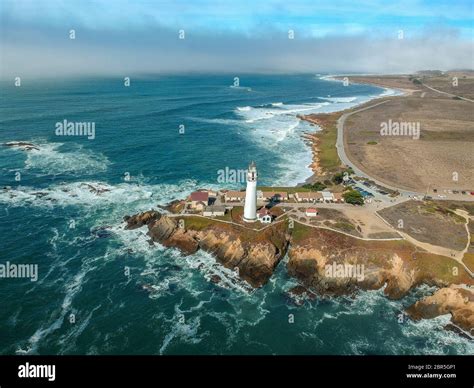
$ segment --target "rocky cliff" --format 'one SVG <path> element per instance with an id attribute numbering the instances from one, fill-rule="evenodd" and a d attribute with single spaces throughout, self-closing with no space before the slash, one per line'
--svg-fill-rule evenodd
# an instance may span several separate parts
<path id="1" fill-rule="evenodd" d="M 462 329 L 474 336 L 474 290 L 468 288 L 452 285 L 449 287 L 439 289 L 432 295 L 418 301 L 407 309 L 407 314 L 415 320 L 431 318 L 450 313 L 452 322 Z"/>
<path id="2" fill-rule="evenodd" d="M 254 287 L 260 287 L 268 281 L 277 265 L 287 252 L 289 258 L 287 266 L 289 274 L 300 281 L 301 294 L 305 289 L 312 295 L 333 295 L 350 294 L 359 289 L 372 290 L 383 288 L 387 297 L 394 299 L 402 298 L 413 288 L 421 284 L 427 284 L 443 288 L 431 298 L 419 302 L 410 309 L 410 314 L 415 318 L 436 316 L 448 312 L 452 314 L 454 323 L 467 330 L 474 327 L 472 298 L 468 304 L 464 303 L 466 291 L 456 288 L 446 288 L 453 284 L 473 285 L 473 281 L 454 259 L 423 252 L 405 240 L 389 241 L 365 241 L 329 230 L 308 227 L 297 223 L 291 229 L 286 221 L 275 223 L 261 231 L 256 231 L 240 226 L 196 216 L 167 216 L 153 210 L 124 218 L 129 229 L 147 226 L 151 242 L 159 242 L 165 246 L 178 248 L 185 254 L 191 254 L 200 249 L 214 254 L 218 261 L 228 268 L 238 270 L 240 276 Z"/>
<path id="3" fill-rule="evenodd" d="M 468 283 L 472 281 L 454 260 L 445 257 L 433 255 L 420 251 L 406 241 L 366 241 L 353 238 L 336 232 L 314 228 L 307 228 L 302 234 L 299 230 L 297 237 L 292 238 L 289 254 L 288 270 L 291 275 L 297 277 L 305 286 L 325 294 L 348 294 L 357 289 L 374 290 L 385 286 L 384 291 L 389 298 L 398 299 L 406 295 L 412 288 L 421 284 L 426 284 L 444 287 L 454 283 Z"/>
<path id="4" fill-rule="evenodd" d="M 218 261 L 228 268 L 238 270 L 240 277 L 246 280 L 254 287 L 260 287 L 268 281 L 278 263 L 286 253 L 289 237 L 286 233 L 284 225 L 276 225 L 261 232 L 250 231 L 240 227 L 223 223 L 218 224 L 202 217 L 170 217 L 155 211 L 149 211 L 130 217 L 125 217 L 127 228 L 132 229 L 144 226 L 148 226 L 148 234 L 152 240 L 160 243 L 165 246 L 179 248 L 184 254 L 191 254 L 200 249 L 215 255 Z"/>

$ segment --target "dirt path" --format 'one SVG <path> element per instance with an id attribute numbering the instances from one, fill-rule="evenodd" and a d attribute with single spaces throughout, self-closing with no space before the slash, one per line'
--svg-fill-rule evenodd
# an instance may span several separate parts
<path id="1" fill-rule="evenodd" d="M 473 279 L 474 277 L 474 273 L 467 267 L 463 261 L 464 254 L 466 253 L 470 246 L 471 238 L 468 225 L 470 218 L 468 212 L 459 209 L 454 212 L 462 217 L 466 219 L 465 227 L 468 238 L 468 241 L 465 248 L 461 251 L 458 251 L 451 249 L 435 245 L 428 243 L 422 242 L 412 237 L 406 233 L 399 230 L 397 230 L 380 215 L 378 213 L 374 213 L 381 219 L 390 227 L 398 232 L 403 238 L 411 243 L 416 246 L 430 253 L 452 258 L 458 262 L 466 271 Z"/>
<path id="2" fill-rule="evenodd" d="M 427 88 L 435 92 L 446 95 L 450 97 L 455 97 L 465 101 L 472 102 L 474 102 L 474 100 L 470 99 L 460 96 L 456 95 L 446 92 L 436 89 L 423 83 L 422 85 Z"/>
<path id="3" fill-rule="evenodd" d="M 330 230 L 334 232 L 346 235 L 346 236 L 360 240 L 367 241 L 391 241 L 400 240 L 404 239 L 402 237 L 388 238 L 373 238 L 361 237 L 350 234 L 340 230 L 335 229 L 330 227 L 319 225 L 314 225 L 307 222 L 302 221 L 295 218 L 290 217 L 290 219 L 296 222 L 306 226 L 314 228 Z M 295 211 L 294 208 L 290 213 Z"/>
<path id="4" fill-rule="evenodd" d="M 466 219 L 465 228 L 467 234 L 467 238 L 468 240 L 465 248 L 459 253 L 462 254 L 461 260 L 468 251 L 469 248 L 471 243 L 471 234 L 469 228 L 469 223 L 471 218 L 468 212 L 464 210 L 457 209 L 455 212 L 458 215 Z"/>

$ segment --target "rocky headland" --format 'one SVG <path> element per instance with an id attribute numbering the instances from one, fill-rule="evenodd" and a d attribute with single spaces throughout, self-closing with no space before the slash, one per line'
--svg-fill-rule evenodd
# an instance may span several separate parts
<path id="1" fill-rule="evenodd" d="M 441 315 L 452 314 L 451 322 L 474 337 L 474 290 L 454 285 L 450 285 L 452 286 L 439 289 L 432 295 L 418 301 L 407 309 L 409 316 L 416 320 L 433 318 Z"/>
<path id="2" fill-rule="evenodd" d="M 200 249 L 214 254 L 218 261 L 226 267 L 238 270 L 239 276 L 255 287 L 259 287 L 266 283 L 273 273 L 274 269 L 286 253 L 289 240 L 284 224 L 269 228 L 262 232 L 245 230 L 230 224 L 219 223 L 200 217 L 184 217 L 180 218 L 166 216 L 154 210 L 129 217 L 125 217 L 128 229 L 134 229 L 143 226 L 147 226 L 151 241 L 158 242 L 167 247 L 179 248 L 184 254 L 191 254 Z"/>
<path id="3" fill-rule="evenodd" d="M 388 241 L 365 241 L 329 230 L 309 227 L 296 222 L 291 224 L 284 219 L 260 231 L 233 224 L 198 216 L 168 215 L 152 210 L 124 218 L 127 229 L 146 227 L 152 244 L 157 242 L 167 247 L 177 248 L 185 254 L 191 254 L 200 249 L 213 254 L 221 264 L 238 272 L 239 276 L 254 287 L 261 287 L 268 281 L 281 259 L 288 253 L 287 269 L 289 274 L 300 281 L 299 293 L 323 296 L 352 294 L 358 290 L 374 290 L 382 288 L 389 299 L 401 299 L 415 287 L 424 284 L 441 288 L 433 295 L 418 302 L 408 310 L 413 319 L 428 318 L 449 312 L 455 324 L 468 332 L 474 328 L 474 291 L 468 287 L 473 285 L 472 279 L 456 261 L 450 258 L 431 254 L 423 251 L 404 240 Z M 471 302 L 464 303 L 466 296 Z"/>

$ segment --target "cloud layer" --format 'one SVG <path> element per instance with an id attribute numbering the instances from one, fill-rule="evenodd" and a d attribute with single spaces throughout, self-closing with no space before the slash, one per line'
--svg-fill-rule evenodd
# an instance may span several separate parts
<path id="1" fill-rule="evenodd" d="M 429 23 L 416 29 L 406 26 L 396 27 L 392 19 L 389 28 L 379 23 L 366 23 L 362 25 L 348 22 L 347 15 L 341 19 L 325 19 L 330 23 L 318 29 L 310 20 L 301 17 L 302 10 L 317 13 L 317 9 L 301 8 L 292 11 L 300 18 L 285 19 L 271 8 L 255 10 L 255 16 L 249 8 L 227 10 L 224 5 L 207 12 L 197 7 L 185 8 L 181 15 L 175 6 L 157 13 L 153 7 L 147 17 L 145 6 L 140 7 L 121 1 L 117 2 L 89 1 L 82 9 L 76 3 L 61 2 L 62 7 L 46 7 L 43 14 L 33 8 L 18 8 L 7 1 L 6 12 L 2 13 L 1 41 L 1 77 L 8 78 L 17 76 L 34 77 L 90 75 L 131 76 L 150 73 L 211 72 L 237 74 L 255 72 L 411 72 L 421 69 L 473 68 L 474 56 L 472 42 L 461 27 L 450 27 L 445 23 Z M 107 7 L 117 7 L 117 5 L 131 9 L 112 9 L 106 19 L 101 16 Z M 203 20 L 221 20 L 214 25 L 202 25 Z M 91 14 L 85 12 L 91 4 L 97 6 Z M 76 38 L 71 40 L 68 32 L 75 29 Z M 436 20 L 432 15 L 422 15 L 425 20 Z M 178 39 L 181 28 L 185 34 L 185 39 Z M 289 29 L 294 30 L 294 39 L 289 38 Z M 460 25 L 464 19 L 457 17 Z M 58 3 L 51 0 L 45 4 Z M 264 18 L 266 13 L 273 18 Z M 400 40 L 400 30 L 404 31 Z"/>

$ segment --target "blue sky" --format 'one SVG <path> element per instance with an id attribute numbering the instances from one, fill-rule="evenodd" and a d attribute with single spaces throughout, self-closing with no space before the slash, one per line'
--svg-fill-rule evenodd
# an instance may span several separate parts
<path id="1" fill-rule="evenodd" d="M 472 67 L 473 56 L 472 45 L 474 34 L 474 1 L 423 1 L 409 0 L 393 1 L 241 0 L 230 1 L 214 0 L 175 1 L 164 0 L 0 0 L 1 24 L 2 76 L 9 74 L 12 67 L 27 72 L 73 73 L 87 70 L 113 73 L 127 71 L 145 72 L 202 71 L 234 71 L 239 68 L 245 71 L 320 71 L 340 70 L 400 72 L 414 70 L 419 67 Z M 175 41 L 178 29 L 185 29 L 187 40 L 180 45 Z M 73 45 L 65 38 L 70 29 L 76 29 L 77 38 Z M 290 29 L 295 33 L 295 40 L 289 45 L 287 34 Z M 195 65 L 184 66 L 183 62 L 191 57 Z M 134 59 L 119 53 L 120 49 L 133 54 Z M 66 59 L 52 58 L 53 53 L 61 53 Z M 403 43 L 398 38 L 400 29 L 404 35 Z M 82 57 L 93 54 L 88 62 Z M 246 62 L 240 60 L 243 54 L 247 57 Z M 152 60 L 161 65 L 151 66 Z M 156 56 L 151 55 L 150 50 L 156 51 Z M 122 70 L 116 62 L 122 62 Z"/>
<path id="2" fill-rule="evenodd" d="M 127 29 L 141 29 L 156 25 L 172 28 L 184 28 L 192 31 L 205 30 L 220 32 L 232 31 L 237 33 L 248 34 L 263 28 L 272 28 L 281 29 L 296 28 L 306 35 L 349 34 L 376 31 L 388 33 L 396 29 L 405 29 L 414 33 L 421 31 L 427 27 L 435 25 L 456 29 L 465 37 L 472 36 L 473 30 L 473 0 L 443 1 L 438 0 L 422 1 L 411 0 L 395 1 L 375 1 L 371 0 L 353 1 L 328 1 L 306 0 L 293 1 L 269 0 L 240 0 L 235 1 L 203 0 L 186 1 L 166 0 L 81 0 L 3 0 L 1 9 L 4 19 L 9 21 L 33 25 L 66 26 L 73 24 L 86 28 L 101 28 L 114 30 Z"/>

